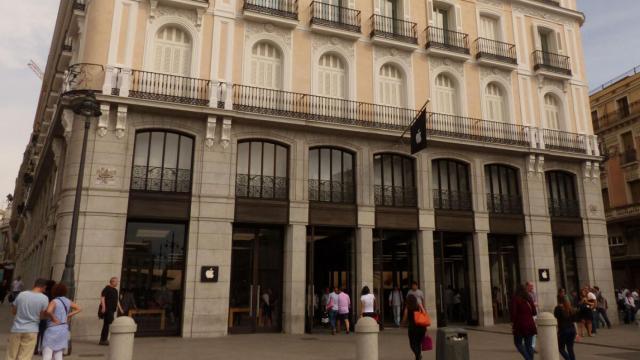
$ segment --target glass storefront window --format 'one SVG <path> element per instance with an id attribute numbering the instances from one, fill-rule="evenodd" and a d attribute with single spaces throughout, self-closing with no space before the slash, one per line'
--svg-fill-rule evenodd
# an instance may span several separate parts
<path id="1" fill-rule="evenodd" d="M 471 210 L 472 207 L 471 194 L 469 183 L 469 169 L 467 164 L 455 160 L 447 159 L 438 159 L 432 161 L 432 174 L 434 198 L 434 206 L 436 209 L 453 210 Z"/>
<path id="2" fill-rule="evenodd" d="M 238 144 L 236 179 L 236 197 L 267 199 L 284 200 L 288 199 L 288 150 L 285 146 L 269 142 L 259 141 L 245 141 Z"/>
<path id="3" fill-rule="evenodd" d="M 311 201 L 329 202 L 338 203 L 353 203 L 355 199 L 354 156 L 349 152 L 339 149 L 323 147 L 324 148 L 314 148 L 309 150 L 309 197 Z"/>
<path id="4" fill-rule="evenodd" d="M 130 221 L 127 226 L 121 280 L 121 303 L 125 314 L 134 318 L 138 326 L 137 335 L 143 336 L 148 335 L 175 336 L 180 334 L 182 314 L 186 247 L 186 225 L 180 224 L 136 222 Z"/>
<path id="5" fill-rule="evenodd" d="M 413 159 L 405 156 L 394 154 L 379 154 L 374 156 L 375 204 L 379 206 L 410 207 L 415 207 L 417 204 L 417 197 L 414 182 L 414 163 Z"/>
<path id="6" fill-rule="evenodd" d="M 493 213 L 510 214 L 522 214 L 522 203 L 519 183 L 518 170 L 510 166 L 498 164 L 485 165 L 485 184 L 487 196 L 487 204 L 489 212 Z"/>
<path id="7" fill-rule="evenodd" d="M 547 171 L 545 174 L 547 187 L 549 206 L 549 212 L 551 216 L 558 217 L 579 217 L 580 215 L 579 202 L 577 196 L 577 192 L 574 175 L 570 173 L 562 171 Z"/>

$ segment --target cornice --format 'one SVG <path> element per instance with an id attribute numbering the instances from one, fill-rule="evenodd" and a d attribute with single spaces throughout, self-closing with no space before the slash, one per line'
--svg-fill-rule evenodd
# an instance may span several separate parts
<path id="1" fill-rule="evenodd" d="M 518 10 L 527 14 L 537 17 L 565 23 L 577 21 L 581 27 L 585 20 L 585 16 L 582 12 L 565 8 L 559 6 L 551 5 L 545 3 L 537 0 L 511 0 L 513 10 Z"/>

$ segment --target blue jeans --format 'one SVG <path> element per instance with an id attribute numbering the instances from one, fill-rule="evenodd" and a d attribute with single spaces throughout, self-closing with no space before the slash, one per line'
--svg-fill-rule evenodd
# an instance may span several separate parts
<path id="1" fill-rule="evenodd" d="M 520 336 L 514 335 L 514 343 L 517 349 L 522 355 L 525 360 L 534 360 L 534 351 L 532 346 L 533 336 Z"/>
<path id="2" fill-rule="evenodd" d="M 558 340 L 559 350 L 560 354 L 564 360 L 575 360 L 576 358 L 574 352 L 574 344 L 576 336 L 575 328 L 570 329 L 566 329 L 558 331 Z"/>
<path id="3" fill-rule="evenodd" d="M 336 322 L 338 311 L 336 310 L 329 310 L 328 313 L 331 326 L 332 330 L 335 330 L 336 328 Z"/>

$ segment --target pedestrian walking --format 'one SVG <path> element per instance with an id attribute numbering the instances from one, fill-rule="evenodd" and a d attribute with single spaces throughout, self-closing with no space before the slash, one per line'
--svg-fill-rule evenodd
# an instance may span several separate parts
<path id="1" fill-rule="evenodd" d="M 81 311 L 81 308 L 75 303 L 66 297 L 68 290 L 64 284 L 55 284 L 51 292 L 53 299 L 50 301 L 46 311 L 48 319 L 46 329 L 42 341 L 42 350 L 43 360 L 63 360 L 63 353 L 68 347 L 70 332 L 68 322 L 75 315 Z"/>
<path id="2" fill-rule="evenodd" d="M 578 314 L 580 321 L 580 329 L 579 334 L 581 337 L 585 337 L 584 331 L 586 328 L 586 336 L 593 337 L 592 332 L 593 308 L 595 308 L 595 300 L 590 300 L 588 295 L 589 293 L 588 288 L 584 287 L 581 291 L 580 300 L 578 307 Z"/>
<path id="3" fill-rule="evenodd" d="M 22 282 L 21 276 L 17 276 L 13 281 L 11 285 L 11 291 L 9 299 L 9 303 L 13 303 L 18 294 L 23 291 L 24 287 L 23 280 Z"/>
<path id="4" fill-rule="evenodd" d="M 422 291 L 419 289 L 418 284 L 416 281 L 412 281 L 411 285 L 411 289 L 407 292 L 407 298 L 411 295 L 415 296 L 419 304 L 420 303 L 424 308 L 425 304 L 424 295 Z"/>
<path id="5" fill-rule="evenodd" d="M 349 315 L 351 304 L 350 298 L 345 289 L 341 291 L 338 295 L 339 299 L 338 300 L 338 320 L 339 322 L 338 327 L 338 331 L 340 331 L 340 323 L 344 323 L 346 331 L 346 335 L 350 333 L 350 328 Z"/>
<path id="6" fill-rule="evenodd" d="M 591 313 L 592 317 L 591 321 L 592 325 L 592 335 L 596 335 L 598 326 L 599 321 L 598 318 L 599 318 L 599 314 L 597 311 L 597 298 L 596 294 L 595 289 L 591 288 L 592 287 L 587 287 L 587 298 L 591 307 Z"/>
<path id="7" fill-rule="evenodd" d="M 624 300 L 625 312 L 624 323 L 627 324 L 632 324 L 635 320 L 635 316 L 637 309 L 635 305 L 635 302 L 631 292 L 627 290 Z"/>
<path id="8" fill-rule="evenodd" d="M 338 309 L 339 311 L 339 297 L 340 289 L 337 287 L 335 287 L 333 292 L 329 293 L 329 299 L 326 308 L 328 312 L 332 334 L 334 336 L 336 332 Z"/>
<path id="9" fill-rule="evenodd" d="M 377 318 L 377 314 L 375 310 L 376 306 L 376 300 L 375 295 L 371 293 L 368 286 L 364 286 L 362 289 L 360 298 L 362 311 L 361 314 L 362 317 L 366 317 Z"/>
<path id="10" fill-rule="evenodd" d="M 526 288 L 527 292 L 533 303 L 537 315 L 538 309 L 538 299 L 537 294 L 535 291 L 534 285 L 532 281 L 527 281 L 526 284 Z M 535 334 L 532 339 L 532 346 L 534 353 L 537 352 L 536 347 L 537 337 Z M 534 323 L 537 317 L 537 316 L 534 315 Z"/>
<path id="11" fill-rule="evenodd" d="M 36 346 L 34 350 L 34 355 L 42 355 L 42 340 L 45 331 L 47 327 L 47 319 L 41 319 L 39 325 L 39 330 L 38 332 Z M 49 303 L 53 299 L 52 290 L 56 282 L 52 280 L 47 280 L 47 284 L 44 293 L 45 296 L 47 296 Z"/>
<path id="12" fill-rule="evenodd" d="M 411 351 L 413 352 L 416 360 L 422 360 L 422 341 L 426 334 L 426 327 L 416 325 L 414 315 L 415 312 L 426 312 L 423 306 L 417 297 L 413 294 L 409 294 L 406 299 L 403 317 L 403 322 L 408 324 L 408 337 Z"/>
<path id="13" fill-rule="evenodd" d="M 570 301 L 563 295 L 558 295 L 557 300 L 558 304 L 554 310 L 554 315 L 558 322 L 558 341 L 559 351 L 564 360 L 576 360 L 574 349 L 574 345 L 576 337 L 575 320 L 576 320 L 575 313 Z"/>
<path id="14" fill-rule="evenodd" d="M 14 299 L 12 305 L 12 311 L 15 316 L 10 332 L 9 341 L 7 349 L 7 360 L 28 360 L 32 359 L 36 344 L 39 324 L 40 320 L 45 318 L 48 304 L 48 299 L 43 293 L 46 287 L 46 279 L 37 279 L 31 291 L 21 291 Z"/>
<path id="15" fill-rule="evenodd" d="M 533 338 L 537 333 L 534 317 L 538 314 L 533 301 L 524 285 L 519 285 L 515 294 L 512 299 L 511 312 L 512 329 L 515 346 L 525 360 L 533 360 L 534 356 L 534 350 L 532 344 Z"/>
<path id="16" fill-rule="evenodd" d="M 611 323 L 608 317 L 607 311 L 608 309 L 608 303 L 606 299 L 602 294 L 598 286 L 594 286 L 596 293 L 597 304 L 596 305 L 597 317 L 598 321 L 604 320 L 604 324 L 606 325 L 608 329 L 611 329 Z"/>
<path id="17" fill-rule="evenodd" d="M 100 310 L 99 316 L 100 314 L 104 320 L 100 338 L 99 345 L 109 345 L 108 336 L 109 338 L 109 328 L 114 319 L 116 310 L 123 313 L 123 311 L 119 301 L 117 286 L 118 286 L 118 277 L 112 277 L 109 282 L 109 284 L 101 291 Z"/>
<path id="18" fill-rule="evenodd" d="M 394 323 L 398 328 L 400 325 L 402 315 L 403 297 L 402 292 L 399 287 L 395 286 L 389 296 L 389 303 L 391 307 L 394 318 Z"/>

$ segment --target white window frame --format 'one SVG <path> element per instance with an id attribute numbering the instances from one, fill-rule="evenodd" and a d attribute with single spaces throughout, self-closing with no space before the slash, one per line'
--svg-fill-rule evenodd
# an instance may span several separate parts
<path id="1" fill-rule="evenodd" d="M 321 57 L 327 53 L 333 53 L 340 56 L 346 68 L 346 86 L 345 99 L 352 100 L 356 99 L 357 90 L 356 81 L 356 74 L 354 61 L 355 57 L 355 52 L 354 48 L 344 49 L 344 46 L 335 46 L 330 44 L 314 49 L 312 61 L 310 68 L 312 74 L 311 79 L 311 87 L 313 90 L 314 94 L 319 94 L 317 90 L 319 85 L 318 72 L 318 64 Z"/>
<path id="2" fill-rule="evenodd" d="M 145 49 L 143 59 L 143 67 L 145 71 L 154 71 L 155 61 L 155 40 L 158 31 L 165 26 L 176 26 L 181 28 L 191 36 L 192 44 L 192 49 L 190 69 L 190 77 L 196 78 L 200 78 L 201 46 L 202 38 L 200 30 L 195 25 L 185 18 L 171 15 L 158 17 L 153 21 L 148 22 L 146 37 Z"/>
<path id="3" fill-rule="evenodd" d="M 477 31 L 478 37 L 484 37 L 482 30 L 482 17 L 488 17 L 492 18 L 497 21 L 497 37 L 495 40 L 503 42 L 508 42 L 505 35 L 508 31 L 505 31 L 505 26 L 502 14 L 496 11 L 486 8 L 481 7 L 477 9 L 476 13 L 477 17 Z"/>
<path id="4" fill-rule="evenodd" d="M 375 60 L 374 64 L 372 77 L 374 80 L 374 98 L 377 103 L 380 103 L 379 85 L 380 77 L 379 73 L 382 66 L 388 63 L 392 63 L 400 69 L 404 77 L 405 101 L 402 105 L 402 107 L 411 109 L 415 108 L 414 99 L 414 92 L 413 73 L 411 67 L 411 63 L 406 63 L 399 57 L 391 55 L 386 55 Z M 384 51 L 381 49 L 377 49 L 373 51 Z M 383 52 L 387 53 L 389 52 L 385 51 Z M 411 61 L 413 60 L 409 59 L 407 60 Z"/>
<path id="5" fill-rule="evenodd" d="M 566 121 L 566 117 L 563 110 L 564 106 L 564 99 L 556 94 L 552 92 L 544 92 L 542 98 L 542 106 L 541 110 L 543 115 L 544 123 L 544 128 L 546 129 L 555 130 L 566 131 L 567 127 Z M 555 97 L 558 102 L 558 127 L 554 128 L 550 127 L 549 121 L 546 108 L 547 106 L 545 99 L 548 96 Z"/>
<path id="6" fill-rule="evenodd" d="M 482 94 L 481 108 L 482 108 L 483 119 L 488 119 L 486 105 L 484 97 L 486 88 L 490 83 L 497 83 L 501 89 L 504 93 L 504 98 L 505 102 L 503 111 L 504 111 L 503 115 L 506 117 L 504 121 L 505 123 L 516 124 L 516 111 L 514 102 L 513 97 L 513 89 L 512 84 L 508 81 L 496 75 L 492 75 L 484 79 L 481 83 L 480 93 Z"/>
<path id="7" fill-rule="evenodd" d="M 242 84 L 249 85 L 251 76 L 251 68 L 252 50 L 255 45 L 256 44 L 262 41 L 266 41 L 270 42 L 279 49 L 282 55 L 282 91 L 291 91 L 291 46 L 283 41 L 281 37 L 271 33 L 264 32 L 254 35 L 245 41 L 242 76 Z"/>

